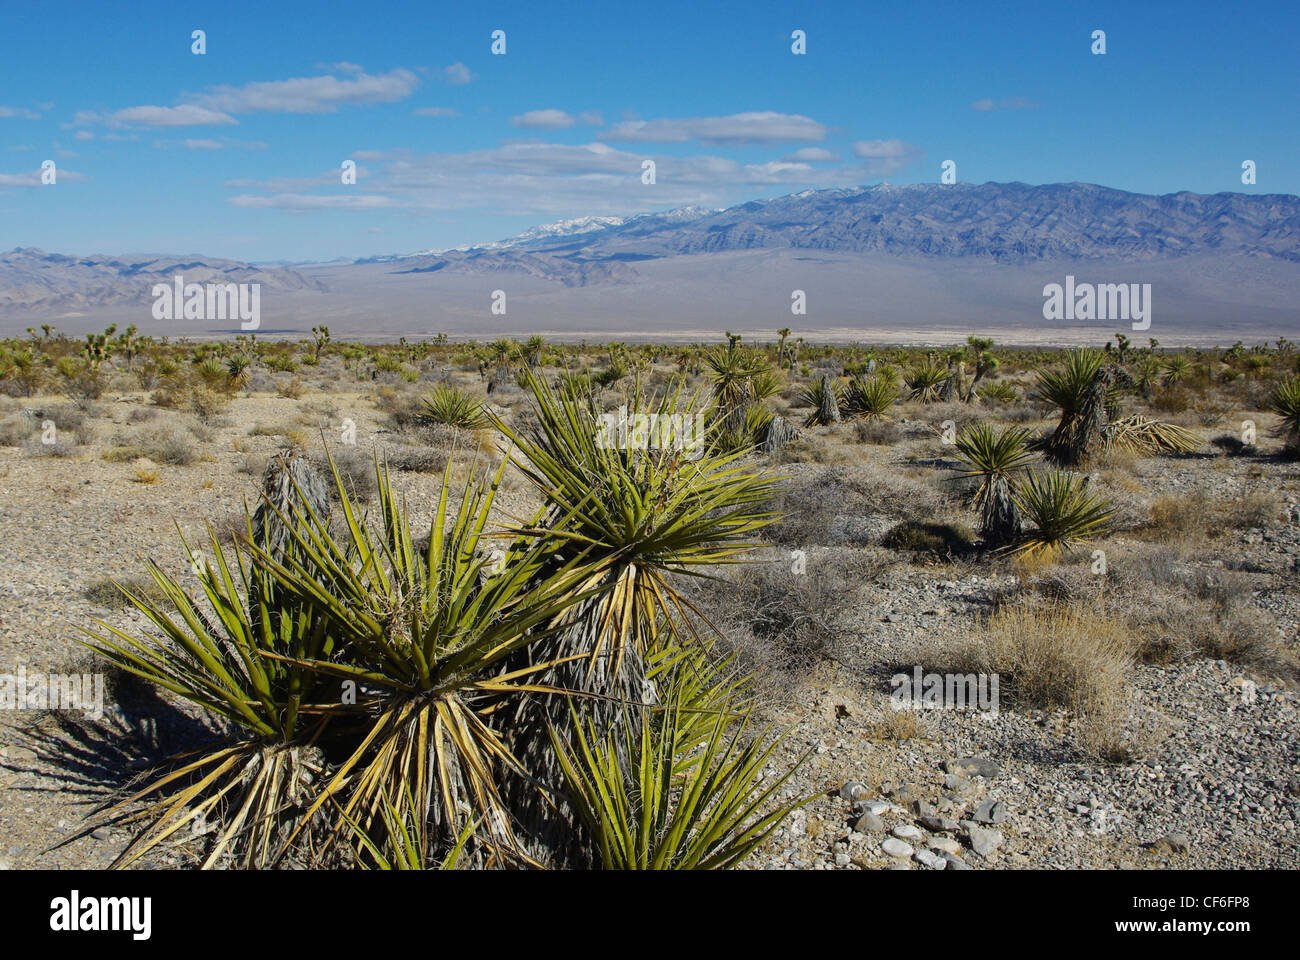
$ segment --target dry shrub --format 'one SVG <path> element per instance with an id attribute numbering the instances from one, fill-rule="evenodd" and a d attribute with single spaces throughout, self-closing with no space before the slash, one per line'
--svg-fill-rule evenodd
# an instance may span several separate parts
<path id="1" fill-rule="evenodd" d="M 684 585 L 703 617 L 723 634 L 718 644 L 742 672 L 756 677 L 760 685 L 772 690 L 790 691 L 819 662 L 834 657 L 842 638 L 849 634 L 840 624 L 841 617 L 850 616 L 859 591 L 880 575 L 886 564 L 882 556 L 862 551 L 837 550 L 818 558 L 804 556 L 804 572 L 795 574 L 793 561 L 789 557 L 737 566 L 721 579 L 690 580 Z"/>
<path id="2" fill-rule="evenodd" d="M 928 521 L 952 508 L 952 501 L 934 485 L 907 477 L 896 468 L 882 465 L 864 465 L 852 467 L 834 467 L 805 471 L 786 480 L 766 507 L 782 519 L 763 533 L 773 542 L 803 546 L 826 544 L 847 538 L 832 535 L 838 519 L 844 517 L 864 519 L 873 516 L 904 521 Z"/>
<path id="3" fill-rule="evenodd" d="M 876 445 L 889 445 L 899 442 L 903 437 L 903 430 L 896 421 L 874 418 L 867 420 L 856 420 L 853 425 L 854 437 L 858 442 Z"/>
<path id="4" fill-rule="evenodd" d="M 1034 603 L 1023 600 L 999 608 L 983 623 L 973 639 L 960 648 L 950 672 L 998 674 L 999 696 L 1005 705 L 1045 709 L 1064 708 L 1080 719 L 1087 736 L 1081 737 L 1080 747 L 1101 755 L 1108 743 L 1119 741 L 1120 728 L 1127 717 L 1127 678 L 1141 644 L 1127 623 L 1097 607 L 1066 603 Z"/>

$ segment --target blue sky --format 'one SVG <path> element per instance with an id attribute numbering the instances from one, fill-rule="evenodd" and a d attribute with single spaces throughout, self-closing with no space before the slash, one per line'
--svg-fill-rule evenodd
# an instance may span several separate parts
<path id="1" fill-rule="evenodd" d="M 719 206 L 819 187 L 939 181 L 943 161 L 952 159 L 960 181 L 1091 182 L 1136 191 L 1300 193 L 1300 4 L 972 2 L 910 4 L 733 2 L 625 4 L 557 3 L 178 3 L 6 3 L 0 18 L 0 250 L 25 245 L 68 253 L 187 252 L 249 260 L 303 260 L 412 251 L 503 238 L 540 223 L 587 215 L 617 216 L 688 205 Z M 191 30 L 206 30 L 206 55 L 191 53 Z M 39 185 L 44 160 L 57 164 L 57 184 Z M 1257 185 L 1241 184 L 1241 162 L 1257 163 Z M 790 52 L 794 29 L 807 31 L 807 54 Z M 356 185 L 340 183 L 340 163 L 357 163 Z M 1090 53 L 1094 29 L 1106 30 L 1106 55 Z M 491 33 L 506 31 L 506 55 L 491 55 Z M 645 158 L 657 163 L 655 185 L 640 180 Z"/>

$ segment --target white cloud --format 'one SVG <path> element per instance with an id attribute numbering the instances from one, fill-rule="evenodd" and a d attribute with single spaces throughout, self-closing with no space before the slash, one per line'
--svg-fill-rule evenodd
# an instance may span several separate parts
<path id="1" fill-rule="evenodd" d="M 223 149 L 223 144 L 217 141 L 210 139 L 186 139 L 184 142 L 185 147 L 190 150 L 209 150 L 213 151 Z"/>
<path id="2" fill-rule="evenodd" d="M 375 209 L 400 205 L 387 197 L 378 195 L 323 195 L 277 194 L 270 196 L 241 195 L 228 199 L 230 204 L 237 207 L 252 209 L 277 209 L 289 211 L 308 211 L 328 209 Z"/>
<path id="3" fill-rule="evenodd" d="M 314 114 L 335 112 L 340 105 L 354 105 L 396 101 L 410 95 L 418 85 L 418 78 L 410 71 L 399 68 L 386 74 L 376 75 L 358 73 L 342 79 L 334 76 L 295 78 L 281 81 L 255 82 L 240 87 L 218 86 L 195 98 L 194 102 L 209 109 L 231 113 L 276 112 Z"/>
<path id="4" fill-rule="evenodd" d="M 104 115 L 83 111 L 75 114 L 74 123 L 80 125 L 101 122 L 110 127 L 117 128 L 125 126 L 170 127 L 205 125 L 228 125 L 238 123 L 235 119 L 227 114 L 190 104 L 172 107 L 160 106 L 141 106 L 128 108 Z"/>
<path id="5" fill-rule="evenodd" d="M 822 148 L 801 148 L 783 159 L 788 162 L 808 163 L 815 162 L 832 162 L 839 159 L 838 154 Z"/>
<path id="6" fill-rule="evenodd" d="M 598 111 L 587 111 L 579 114 L 578 119 L 581 124 L 588 126 L 601 126 L 605 123 L 602 113 Z"/>
<path id="7" fill-rule="evenodd" d="M 853 157 L 867 161 L 865 167 L 868 174 L 875 176 L 889 175 L 902 169 L 914 162 L 921 154 L 920 148 L 895 138 L 885 140 L 856 141 L 852 146 Z"/>
<path id="8" fill-rule="evenodd" d="M 445 68 L 444 73 L 445 79 L 450 83 L 454 85 L 461 85 L 468 84 L 475 77 L 469 69 L 463 62 L 458 62 Z"/>
<path id="9" fill-rule="evenodd" d="M 0 106 L 0 118 L 40 119 L 41 114 L 26 108 L 13 108 L 6 106 Z"/>
<path id="10" fill-rule="evenodd" d="M 38 169 L 29 173 L 13 174 L 0 174 L 0 188 L 21 187 L 38 187 L 45 186 L 42 182 L 42 171 Z M 59 166 L 56 170 L 57 182 L 77 182 L 86 180 L 85 175 Z"/>
<path id="11" fill-rule="evenodd" d="M 574 126 L 576 122 L 575 118 L 566 112 L 556 109 L 540 109 L 526 112 L 511 118 L 510 125 L 534 129 L 562 129 Z"/>
<path id="12" fill-rule="evenodd" d="M 79 130 L 74 135 L 74 139 L 81 140 L 90 140 L 94 139 L 94 135 L 92 132 L 84 130 Z"/>
<path id="13" fill-rule="evenodd" d="M 728 115 L 724 117 L 697 117 L 693 118 L 622 121 L 601 135 L 602 140 L 615 142 L 650 143 L 681 143 L 697 139 L 700 143 L 719 145 L 737 145 L 780 142 L 819 141 L 825 138 L 827 131 L 825 126 L 805 116 L 768 111 Z"/>
<path id="14" fill-rule="evenodd" d="M 442 107 L 423 107 L 413 111 L 414 116 L 426 117 L 445 118 L 457 117 L 461 116 L 460 112 L 452 108 Z"/>
<path id="15" fill-rule="evenodd" d="M 1022 97 L 1015 97 L 999 100 L 988 98 L 981 99 L 971 103 L 971 109 L 982 112 L 1006 109 L 1030 109 L 1037 108 L 1040 104 Z"/>

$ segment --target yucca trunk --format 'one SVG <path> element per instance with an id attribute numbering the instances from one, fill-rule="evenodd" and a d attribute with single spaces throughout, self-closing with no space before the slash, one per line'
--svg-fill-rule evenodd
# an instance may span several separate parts
<path id="1" fill-rule="evenodd" d="M 1010 483 L 1007 478 L 998 476 L 990 481 L 988 491 L 983 504 L 981 534 L 987 546 L 1001 547 L 1011 543 L 1020 537 L 1022 525 L 1020 512 L 1012 496 Z"/>
<path id="2" fill-rule="evenodd" d="M 829 374 L 824 374 L 821 383 L 821 392 L 819 412 L 820 422 L 824 424 L 837 423 L 841 422 L 841 417 L 833 381 Z"/>
<path id="3" fill-rule="evenodd" d="M 1077 415 L 1063 417 L 1052 438 L 1050 445 L 1054 457 L 1063 465 L 1081 465 L 1101 450 L 1108 421 L 1107 398 L 1113 376 L 1107 368 L 1101 368 L 1094 376 L 1090 382 Z"/>
<path id="4" fill-rule="evenodd" d="M 616 643 L 618 607 L 637 587 L 638 568 L 630 564 L 601 578 L 601 582 L 584 584 L 583 591 L 598 585 L 602 590 L 565 613 L 560 629 L 521 650 L 518 662 L 509 665 L 512 670 L 538 663 L 554 664 L 530 677 L 530 682 L 571 692 L 571 696 L 537 696 L 521 699 L 508 726 L 512 750 L 535 783 L 515 777 L 505 792 L 531 856 L 552 866 L 576 868 L 591 866 L 592 852 L 578 834 L 572 808 L 565 798 L 563 773 L 547 733 L 550 729 L 565 743 L 573 741 L 577 722 L 603 736 L 621 730 L 629 714 L 659 702 L 654 683 L 647 677 L 646 651 L 637 642 Z"/>

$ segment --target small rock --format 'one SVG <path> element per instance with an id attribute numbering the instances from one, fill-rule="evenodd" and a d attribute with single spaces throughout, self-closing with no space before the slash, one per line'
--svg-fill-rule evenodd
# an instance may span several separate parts
<path id="1" fill-rule="evenodd" d="M 952 870 L 972 870 L 973 868 L 959 857 L 946 851 L 942 854 L 947 863 L 947 869 Z"/>
<path id="2" fill-rule="evenodd" d="M 924 828 L 932 832 L 954 833 L 959 830 L 959 825 L 956 821 L 949 818 L 938 816 L 926 816 L 918 818 L 918 821 Z"/>
<path id="3" fill-rule="evenodd" d="M 960 844 L 955 840 L 949 837 L 934 837 L 929 841 L 928 845 L 930 849 L 943 853 L 949 853 L 955 855 L 959 854 L 961 850 Z"/>
<path id="4" fill-rule="evenodd" d="M 914 841 L 923 839 L 923 834 L 921 830 L 911 824 L 903 823 L 894 827 L 892 831 L 893 836 L 903 840 Z"/>
<path id="5" fill-rule="evenodd" d="M 1190 852 L 1190 839 L 1182 833 L 1169 833 L 1155 841 L 1148 847 L 1154 852 L 1160 854 L 1184 854 Z"/>
<path id="6" fill-rule="evenodd" d="M 914 858 L 919 862 L 931 869 L 938 870 L 944 869 L 947 865 L 947 861 L 941 856 L 926 850 L 919 850 L 914 854 Z"/>
<path id="7" fill-rule="evenodd" d="M 1005 804 L 1001 802 L 996 802 L 990 799 L 986 799 L 977 806 L 971 818 L 981 824 L 1000 824 L 1006 821 L 1007 814 Z"/>
<path id="8" fill-rule="evenodd" d="M 889 856 L 902 859 L 911 857 L 914 853 L 913 847 L 899 839 L 890 837 L 882 842 L 882 850 Z"/>
<path id="9" fill-rule="evenodd" d="M 885 829 L 885 823 L 880 817 L 867 811 L 854 823 L 854 830 L 861 833 L 882 833 Z"/>
<path id="10" fill-rule="evenodd" d="M 925 800 L 918 799 L 913 802 L 913 812 L 919 817 L 923 817 L 937 815 L 939 809 L 932 803 Z"/>
<path id="11" fill-rule="evenodd" d="M 989 858 L 1002 843 L 1004 839 L 1003 835 L 1000 831 L 990 830 L 973 823 L 968 827 L 972 850 L 978 855 L 985 858 Z"/>
<path id="12" fill-rule="evenodd" d="M 847 854 L 841 853 L 837 853 L 835 856 L 835 863 L 837 867 L 846 867 L 850 865 L 851 859 Z"/>
<path id="13" fill-rule="evenodd" d="M 102 827 L 94 830 L 91 834 L 92 838 L 103 841 L 111 839 L 111 835 L 107 829 Z"/>
<path id="14" fill-rule="evenodd" d="M 961 759 L 945 761 L 944 766 L 945 773 L 961 775 L 967 777 L 980 776 L 990 780 L 996 778 L 1000 773 L 1000 767 L 994 762 L 986 758 L 978 757 L 969 757 Z"/>
<path id="15" fill-rule="evenodd" d="M 862 799 L 867 795 L 868 789 L 865 784 L 857 781 L 848 781 L 843 784 L 839 792 L 840 798 L 850 802 Z"/>

